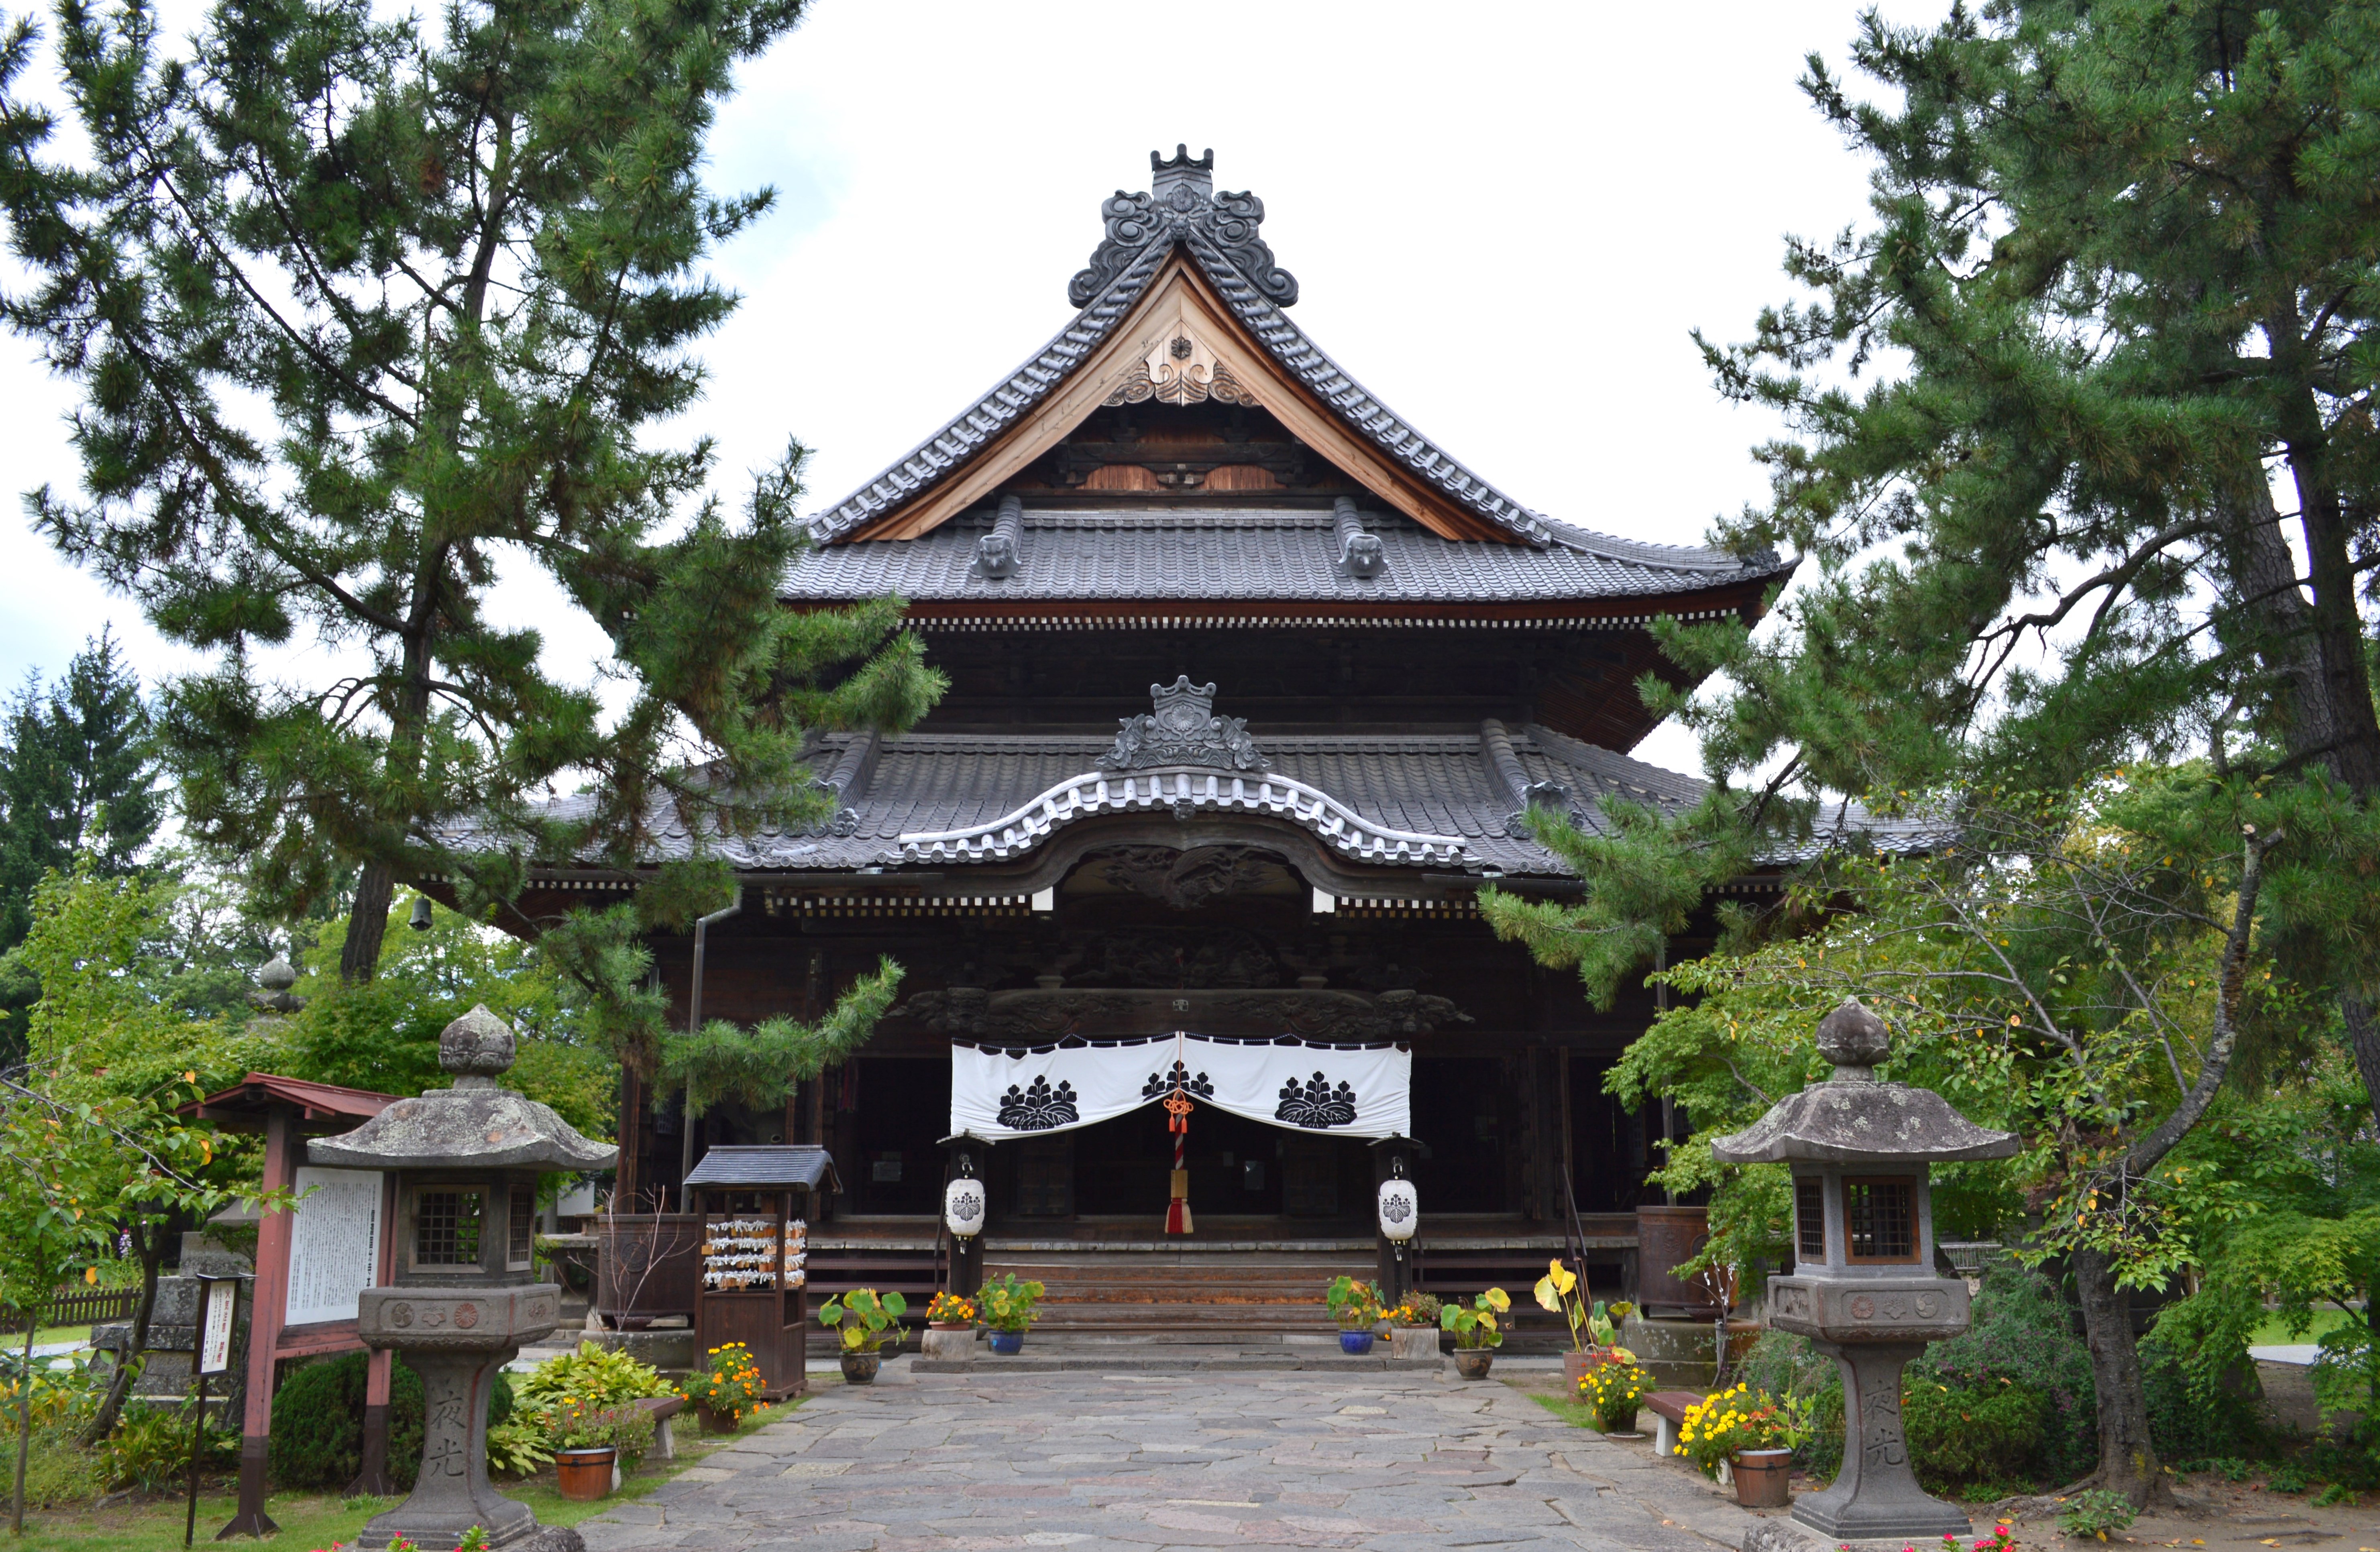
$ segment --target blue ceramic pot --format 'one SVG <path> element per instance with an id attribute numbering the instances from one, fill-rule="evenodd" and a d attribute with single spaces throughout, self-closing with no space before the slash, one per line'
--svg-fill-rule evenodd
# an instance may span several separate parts
<path id="1" fill-rule="evenodd" d="M 1372 1351 L 1376 1335 L 1367 1329 L 1356 1331 L 1342 1330 L 1339 1335 L 1341 1347 L 1343 1352 L 1350 1355 L 1366 1355 Z"/>
<path id="2" fill-rule="evenodd" d="M 989 1334 L 989 1344 L 993 1353 L 1007 1355 L 1014 1355 L 1021 1352 L 1025 1333 L 1021 1331 L 993 1329 Z"/>

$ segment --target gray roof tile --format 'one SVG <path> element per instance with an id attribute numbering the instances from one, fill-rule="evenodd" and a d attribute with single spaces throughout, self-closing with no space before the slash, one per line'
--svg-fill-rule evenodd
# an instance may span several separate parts
<path id="1" fill-rule="evenodd" d="M 833 870 L 901 866 L 901 836 L 961 830 L 1002 818 L 1053 787 L 1093 770 L 1111 739 L 1091 735 L 914 734 L 885 739 L 865 792 L 852 804 L 847 819 L 826 833 L 780 833 L 719 843 L 716 851 L 747 870 Z M 1519 801 L 1492 772 L 1477 732 L 1401 734 L 1269 735 L 1252 729 L 1275 771 L 1319 789 L 1378 826 L 1462 840 L 1467 861 L 1517 875 L 1566 876 L 1568 867 L 1534 841 L 1507 832 Z M 1694 803 L 1705 789 L 1700 782 L 1533 725 L 1511 730 L 1512 748 L 1528 781 L 1565 784 L 1591 829 L 1607 800 L 1649 803 L 1673 814 Z M 1942 838 L 1942 827 L 1920 821 L 1880 821 L 1851 807 L 1830 815 L 1831 824 L 1864 831 L 1888 850 L 1921 847 Z M 818 739 L 808 758 L 820 778 L 832 770 L 853 734 L 828 734 Z M 663 821 L 654 862 L 687 854 L 689 837 L 674 821 Z M 1785 862 L 1815 856 L 1823 837 L 1769 860 Z M 1444 870 L 1447 860 L 1413 857 L 1407 864 Z"/>
<path id="2" fill-rule="evenodd" d="M 1292 507 L 1035 508 L 1027 503 L 1014 575 L 990 577 L 976 563 L 977 543 L 994 525 L 990 508 L 973 510 L 914 540 L 857 541 L 810 547 L 794 558 L 782 586 L 789 600 L 828 602 L 894 593 L 914 602 L 1113 599 L 1428 603 L 1560 601 L 1676 594 L 1778 575 L 1774 563 L 1743 561 L 1702 550 L 1598 541 L 1595 549 L 1559 543 L 1540 549 L 1495 542 L 1446 540 L 1398 513 L 1364 512 L 1363 527 L 1381 540 L 1384 564 L 1375 576 L 1353 576 L 1342 562 L 1330 511 Z"/>

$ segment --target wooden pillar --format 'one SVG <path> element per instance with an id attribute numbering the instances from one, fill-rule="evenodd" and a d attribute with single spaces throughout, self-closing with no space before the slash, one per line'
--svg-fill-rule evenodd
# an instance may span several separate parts
<path id="1" fill-rule="evenodd" d="M 378 1348 L 369 1352 L 359 1473 L 347 1490 L 349 1496 L 394 1496 L 397 1488 L 387 1466 L 388 1413 L 392 1379 L 393 1351 Z M 376 1286 L 392 1286 L 396 1260 L 396 1183 L 393 1173 L 383 1175 L 380 1245 L 374 1279 Z"/>
<path id="2" fill-rule="evenodd" d="M 984 1279 L 983 1232 L 962 1239 L 949 1234 L 946 1221 L 939 1226 L 938 1232 L 949 1241 L 951 1247 L 949 1290 L 959 1296 L 972 1298 L 980 1291 Z M 988 1145 L 969 1136 L 950 1143 L 945 1182 L 959 1176 L 963 1160 L 975 1178 L 985 1185 L 988 1221 L 990 1199 Z M 936 1206 L 938 1219 L 942 1211 L 939 1202 Z"/>
<path id="3" fill-rule="evenodd" d="M 1386 1301 L 1392 1304 L 1401 1301 L 1416 1280 L 1413 1258 L 1416 1242 L 1407 1242 L 1402 1250 L 1378 1229 L 1376 1202 L 1368 1205 L 1374 1211 L 1378 1277 L 1378 1281 Z M 1399 1136 L 1378 1140 L 1370 1145 L 1376 1187 L 1401 1170 L 1409 1179 L 1413 1171 L 1413 1147 L 1411 1139 Z M 1427 1213 L 1429 1203 L 1421 1203 L 1424 1213 Z"/>
<path id="4" fill-rule="evenodd" d="M 277 1351 L 286 1312 L 288 1265 L 292 1234 L 292 1214 L 285 1206 L 266 1212 L 260 1221 L 247 1369 L 237 1507 L 234 1519 L 217 1533 L 217 1541 L 242 1534 L 260 1537 L 273 1534 L 279 1527 L 265 1512 L 268 1444 Z M 293 1189 L 301 1141 L 296 1130 L 293 1106 L 276 1103 L 267 1112 L 261 1188 L 266 1192 Z"/>

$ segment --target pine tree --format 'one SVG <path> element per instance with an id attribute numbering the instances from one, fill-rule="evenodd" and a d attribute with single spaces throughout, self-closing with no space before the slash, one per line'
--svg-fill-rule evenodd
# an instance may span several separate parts
<path id="1" fill-rule="evenodd" d="M 1594 848 L 1546 827 L 1589 880 L 1585 907 L 1558 913 L 1491 900 L 1490 917 L 1553 960 L 1580 964 L 1601 996 L 1633 966 L 1579 948 L 1618 940 L 1645 879 L 1682 867 L 1716 884 L 1743 854 L 1804 836 L 1822 802 L 1858 795 L 1886 808 L 1954 792 L 1943 821 L 2012 787 L 2058 792 L 2127 762 L 2196 758 L 2196 827 L 2270 859 L 2255 942 L 2299 983 L 2324 987 L 2380 1107 L 2380 721 L 2374 704 L 2371 572 L 2380 556 L 2380 436 L 2372 420 L 2380 365 L 2380 11 L 2349 0 L 2010 0 L 1912 29 L 1864 16 L 1852 53 L 1872 102 L 1812 56 L 1804 90 L 1872 167 L 1873 221 L 1827 242 L 1790 241 L 1785 268 L 1815 297 L 1765 311 L 1750 343 L 1703 347 L 1723 394 L 1780 413 L 1788 434 L 1758 451 L 1772 474 L 1771 500 L 1719 525 L 1718 542 L 1803 555 L 1803 589 L 1759 637 L 1727 625 L 1663 628 L 1664 646 L 1694 679 L 1720 673 L 1712 694 L 1685 700 L 1648 679 L 1641 693 L 1698 731 L 1718 793 L 1690 824 L 1643 824 Z M 2143 1501 L 2163 1490 L 2134 1365 L 2100 1398 L 2103 1480 Z M 2133 1349 L 2108 1256 L 2077 1254 L 2095 1345 L 2120 1370 Z M 2119 1129 L 2115 1158 L 2167 1131 L 2157 1114 Z M 1737 842 L 1714 844 L 1713 811 L 1731 811 Z"/>
<path id="2" fill-rule="evenodd" d="M 0 950 L 22 940 L 30 917 L 31 891 L 45 871 L 67 871 L 86 850 L 97 874 L 116 878 L 131 871 L 161 822 L 164 807 L 150 736 L 150 720 L 138 680 L 109 633 L 103 633 L 72 660 L 64 677 L 44 693 L 32 676 L 8 708 L 0 744 Z"/>
<path id="3" fill-rule="evenodd" d="M 799 446 L 760 476 L 737 516 L 711 492 L 712 444 L 664 445 L 658 427 L 698 404 L 704 375 L 694 349 L 737 305 L 698 270 L 705 255 L 770 207 L 769 191 L 722 198 L 700 181 L 705 138 L 734 71 L 795 26 L 802 0 L 453 0 L 431 25 L 354 0 L 228 0 L 210 10 L 185 59 L 168 57 L 151 0 L 58 0 L 55 46 L 89 157 L 54 155 L 52 116 L 22 91 L 36 32 L 20 20 L 0 44 L 0 209 L 30 280 L 0 310 L 84 396 L 74 416 L 83 495 L 32 494 L 34 522 L 65 553 L 138 599 L 163 635 L 213 655 L 215 667 L 164 687 L 159 734 L 193 839 L 245 861 L 259 909 L 295 916 L 358 873 L 341 971 L 370 978 L 396 882 L 443 877 L 477 915 L 504 907 L 533 858 L 638 863 L 662 826 L 705 834 L 819 818 L 824 803 L 797 772 L 806 726 L 906 726 L 940 690 L 894 600 L 815 614 L 781 610 L 773 583 L 798 543 Z M 608 717 L 594 685 L 545 671 L 540 633 L 492 618 L 490 590 L 504 565 L 539 567 L 606 633 L 632 695 Z M 303 684 L 261 674 L 253 648 L 310 641 L 337 670 Z M 573 804 L 547 805 L 561 784 L 584 782 Z"/>

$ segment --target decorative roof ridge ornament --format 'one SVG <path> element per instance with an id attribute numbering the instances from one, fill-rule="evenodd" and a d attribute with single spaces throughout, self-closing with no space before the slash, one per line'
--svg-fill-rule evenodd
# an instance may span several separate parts
<path id="1" fill-rule="evenodd" d="M 1213 152 L 1193 160 L 1182 143 L 1172 160 L 1151 151 L 1151 193 L 1135 193 L 1120 189 L 1100 206 L 1106 234 L 1086 267 L 1071 279 L 1067 294 L 1073 307 L 1087 308 L 1152 244 L 1169 245 L 1185 240 L 1194 229 L 1203 234 L 1263 296 L 1281 308 L 1293 305 L 1299 294 L 1295 277 L 1279 267 L 1269 248 L 1257 234 L 1265 213 L 1262 200 L 1248 191 L 1215 193 L 1212 183 Z"/>
<path id="2" fill-rule="evenodd" d="M 1120 731 L 1113 745 L 1097 762 L 1103 770 L 1132 770 L 1155 767 L 1196 766 L 1258 773 L 1270 770 L 1270 762 L 1259 753 L 1242 719 L 1216 716 L 1211 709 L 1217 685 L 1192 685 L 1184 673 L 1172 686 L 1151 684 L 1152 711 L 1120 720 Z"/>
<path id="3" fill-rule="evenodd" d="M 1010 493 L 1000 498 L 997 519 L 991 531 L 978 540 L 976 560 L 979 572 L 988 579 L 1000 580 L 1014 576 L 1018 566 L 1022 520 L 1022 500 L 1017 494 Z"/>
<path id="4" fill-rule="evenodd" d="M 1335 498 L 1333 507 L 1339 562 L 1350 576 L 1362 579 L 1371 579 L 1378 575 L 1384 564 L 1383 546 L 1378 537 L 1364 528 L 1355 503 L 1352 497 L 1342 495 Z"/>

